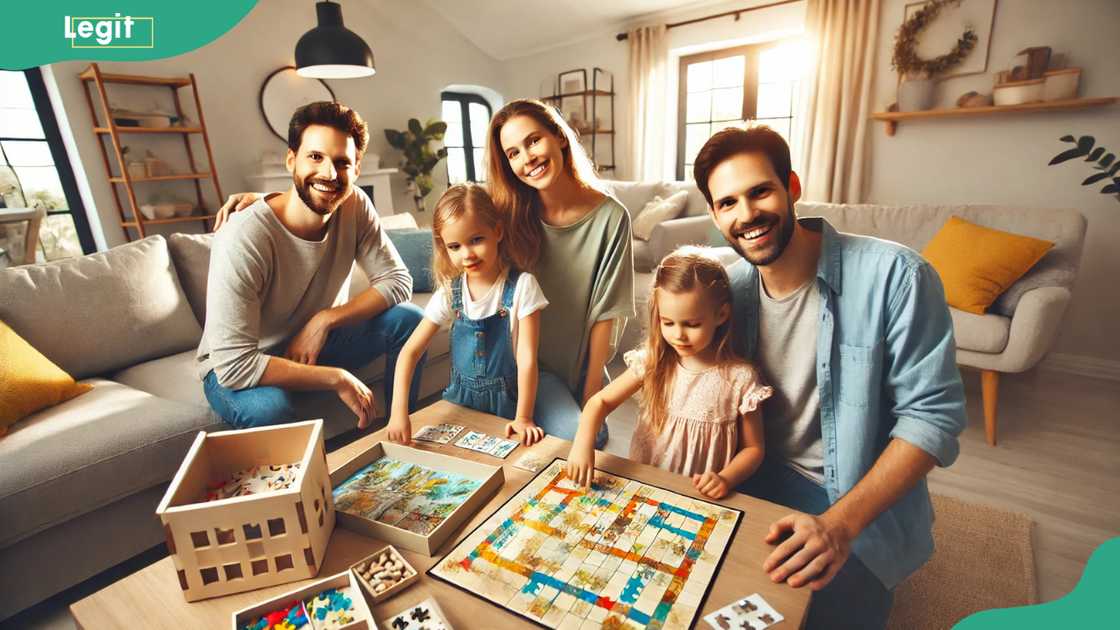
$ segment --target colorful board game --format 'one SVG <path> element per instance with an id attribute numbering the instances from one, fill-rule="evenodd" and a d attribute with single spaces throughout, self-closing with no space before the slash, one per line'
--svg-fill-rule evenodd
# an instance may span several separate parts
<path id="1" fill-rule="evenodd" d="M 335 506 L 337 510 L 421 534 L 428 534 L 441 523 L 481 485 L 481 481 L 452 473 L 434 470 L 417 464 L 399 461 L 388 457 L 382 457 L 360 469 L 333 490 Z"/>
<path id="2" fill-rule="evenodd" d="M 545 627 L 566 629 L 583 627 L 684 629 L 691 627 L 742 516 L 742 512 L 600 471 L 591 489 L 585 492 L 564 475 L 564 460 L 556 459 L 428 571 L 431 575 L 492 602 Z"/>

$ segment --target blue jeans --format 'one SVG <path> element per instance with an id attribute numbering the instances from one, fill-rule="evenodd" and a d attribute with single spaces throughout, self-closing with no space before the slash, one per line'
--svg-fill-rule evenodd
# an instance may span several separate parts
<path id="1" fill-rule="evenodd" d="M 806 630 L 827 629 L 880 629 L 886 626 L 893 600 L 893 590 L 889 590 L 855 555 L 850 555 L 845 564 L 830 583 L 820 591 L 813 593 L 805 626 Z M 782 505 L 813 515 L 819 515 L 831 507 L 825 490 L 782 462 L 768 458 L 753 476 L 737 488 L 739 492 Z"/>
<path id="2" fill-rule="evenodd" d="M 353 372 L 383 354 L 387 357 L 383 386 L 387 408 L 391 408 L 393 383 L 397 358 L 401 349 L 422 318 L 423 311 L 413 303 L 399 304 L 368 320 L 331 331 L 319 355 L 317 364 L 343 368 Z M 226 422 L 239 429 L 271 425 L 298 420 L 292 392 L 276 386 L 262 386 L 233 390 L 220 385 L 214 372 L 210 371 L 203 380 L 204 393 L 211 406 Z M 426 355 L 423 355 L 415 369 L 409 395 L 409 408 L 413 409 L 419 396 L 419 387 Z"/>
<path id="3" fill-rule="evenodd" d="M 537 394 L 534 409 L 534 421 L 548 434 L 570 441 L 574 439 L 578 427 L 581 409 L 577 396 L 582 398 L 581 393 L 572 393 L 561 378 L 549 372 L 541 370 L 539 374 Z M 610 434 L 605 421 L 595 439 L 595 449 L 601 449 L 606 443 Z"/>

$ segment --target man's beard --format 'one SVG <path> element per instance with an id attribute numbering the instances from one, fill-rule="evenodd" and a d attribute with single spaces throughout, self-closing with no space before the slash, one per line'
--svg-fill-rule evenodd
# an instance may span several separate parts
<path id="1" fill-rule="evenodd" d="M 775 222 L 767 218 L 763 220 L 757 220 L 748 225 L 733 225 L 729 235 L 725 234 L 725 238 L 733 249 L 743 258 L 755 266 L 767 266 L 776 261 L 782 254 L 792 238 L 796 220 L 792 206 L 788 208 L 785 218 L 780 217 L 776 220 L 779 225 L 770 227 L 779 231 L 773 244 L 765 250 L 749 253 L 743 249 L 739 241 L 739 236 L 756 228 L 771 225 Z"/>
<path id="2" fill-rule="evenodd" d="M 318 203 L 313 200 L 311 186 L 317 183 L 325 185 L 335 189 L 341 192 L 341 184 L 337 181 L 307 178 L 302 179 L 297 175 L 293 173 L 293 182 L 298 196 L 305 205 L 314 212 L 322 216 L 330 214 L 337 208 L 345 197 L 340 194 L 335 197 L 333 201 L 327 204 L 322 204 Z"/>

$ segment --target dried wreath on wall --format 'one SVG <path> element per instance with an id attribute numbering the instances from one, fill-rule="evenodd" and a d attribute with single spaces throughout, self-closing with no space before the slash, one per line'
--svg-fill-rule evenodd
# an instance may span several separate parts
<path id="1" fill-rule="evenodd" d="M 944 72 L 962 62 L 974 48 L 978 40 L 977 36 L 972 28 L 966 28 L 951 52 L 928 60 L 920 58 L 914 50 L 920 33 L 931 23 L 945 6 L 951 4 L 959 6 L 961 0 L 933 0 L 903 23 L 896 35 L 891 67 L 904 76 L 930 78 Z"/>

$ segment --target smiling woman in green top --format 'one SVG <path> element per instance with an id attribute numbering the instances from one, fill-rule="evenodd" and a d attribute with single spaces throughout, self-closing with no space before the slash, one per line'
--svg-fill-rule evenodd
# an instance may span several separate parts
<path id="1" fill-rule="evenodd" d="M 542 369 L 534 413 L 536 422 L 548 433 L 571 441 L 576 431 L 582 405 L 604 386 L 605 365 L 611 358 L 627 318 L 634 317 L 632 239 L 629 215 L 621 204 L 596 189 L 598 177 L 576 134 L 554 109 L 534 100 L 512 100 L 491 119 L 487 141 L 488 188 L 497 208 L 510 214 L 510 250 L 519 269 L 533 271 L 552 307 L 542 310 L 539 361 Z M 598 448 L 607 441 L 606 424 L 595 441 Z"/>

